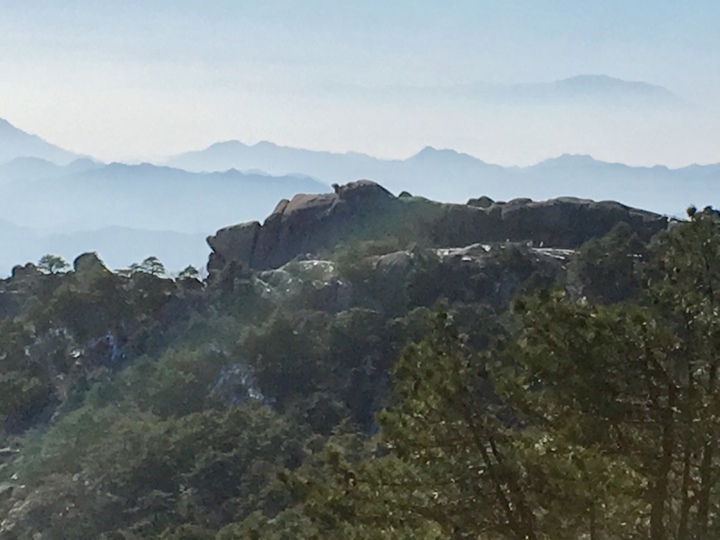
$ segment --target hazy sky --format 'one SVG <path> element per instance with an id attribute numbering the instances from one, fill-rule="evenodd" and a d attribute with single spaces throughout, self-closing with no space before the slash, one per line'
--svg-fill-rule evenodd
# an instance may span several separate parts
<path id="1" fill-rule="evenodd" d="M 456 148 L 491 162 L 522 165 L 570 151 L 635 164 L 675 164 L 720 162 L 720 2 L 716 0 L 471 0 L 362 0 L 262 0 L 167 0 L 107 2 L 96 0 L 0 0 L 0 116 L 63 147 L 107 160 L 160 156 L 203 147 L 219 140 L 236 139 L 249 143 L 262 140 L 315 149 L 362 151 L 384 157 L 405 157 L 427 145 Z M 548 82 L 582 74 L 600 74 L 664 86 L 682 99 L 682 106 L 629 108 L 485 103 L 420 89 L 476 83 L 505 84 Z"/>

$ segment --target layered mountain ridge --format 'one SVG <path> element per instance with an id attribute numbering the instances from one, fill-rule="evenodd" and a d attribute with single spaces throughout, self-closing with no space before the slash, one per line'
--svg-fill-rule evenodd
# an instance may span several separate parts
<path id="1" fill-rule="evenodd" d="M 59 147 L 48 142 L 38 136 L 27 133 L 19 129 L 6 120 L 0 118 L 0 164 L 6 162 L 10 161 L 18 157 L 34 157 L 44 159 L 59 164 L 64 165 L 82 157 Z"/>
<path id="2" fill-rule="evenodd" d="M 172 269 L 182 260 L 195 264 L 207 258 L 208 248 L 201 239 L 226 224 L 263 219 L 280 199 L 289 199 L 296 193 L 322 194 L 330 183 L 344 184 L 362 178 L 371 179 L 395 194 L 405 193 L 434 200 L 459 203 L 485 195 L 499 202 L 525 197 L 538 201 L 568 196 L 593 200 L 617 200 L 626 205 L 668 215 L 682 215 L 685 206 L 720 206 L 720 164 L 689 166 L 674 170 L 663 166 L 637 167 L 600 161 L 588 155 L 562 155 L 528 167 L 505 167 L 485 162 L 467 153 L 428 146 L 407 159 L 379 159 L 359 152 L 335 153 L 287 147 L 265 141 L 250 146 L 237 141 L 218 142 L 204 151 L 185 153 L 162 164 L 106 164 L 63 151 L 46 152 L 52 145 L 5 122 L 0 127 L 5 162 L 0 156 L 0 216 L 6 222 L 0 242 L 0 275 L 16 264 L 38 259 L 47 251 L 74 258 L 70 245 L 95 250 L 113 267 L 130 265 L 138 249 L 128 250 L 109 230 L 124 230 L 127 238 L 143 235 L 166 239 L 146 245 L 167 247 L 155 253 L 167 257 Z M 133 248 L 145 243 L 132 240 Z"/>
<path id="3" fill-rule="evenodd" d="M 356 153 L 334 153 L 279 146 L 272 143 L 245 144 L 238 141 L 227 141 L 209 147 L 205 150 L 183 154 L 169 160 L 168 165 L 192 171 L 248 170 L 262 170 L 275 175 L 301 172 L 328 184 L 342 183 L 361 178 L 373 179 L 397 194 L 404 191 L 438 200 L 461 202 L 483 193 L 501 201 L 525 196 L 538 200 L 567 196 L 600 200 L 618 200 L 628 205 L 670 215 L 679 215 L 687 205 L 720 205 L 720 164 L 696 165 L 673 169 L 661 165 L 652 167 L 637 167 L 597 160 L 590 156 L 565 154 L 528 167 L 505 167 L 485 162 L 468 154 L 449 149 L 437 149 L 429 145 L 410 158 L 387 160 Z"/>

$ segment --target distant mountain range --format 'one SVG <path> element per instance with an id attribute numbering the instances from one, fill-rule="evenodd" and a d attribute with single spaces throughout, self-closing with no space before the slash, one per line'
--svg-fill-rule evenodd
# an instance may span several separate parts
<path id="1" fill-rule="evenodd" d="M 259 217 L 271 211 L 279 199 L 291 197 L 298 192 L 316 193 L 327 191 L 330 187 L 308 177 L 293 175 L 274 177 L 261 173 L 247 174 L 232 170 L 220 173 L 196 173 L 148 164 L 130 165 L 115 163 L 107 165 L 82 157 L 64 164 L 71 153 L 54 155 L 61 165 L 38 157 L 17 157 L 0 165 L 0 276 L 7 274 L 14 265 L 37 260 L 46 253 L 55 253 L 70 259 L 85 251 L 97 251 L 107 264 L 114 268 L 123 267 L 152 255 L 159 257 L 170 270 L 178 270 L 190 264 L 203 265 L 209 250 L 204 238 L 211 232 L 224 225 Z M 43 143 L 25 150 L 47 150 Z"/>
<path id="2" fill-rule="evenodd" d="M 171 269 L 179 270 L 181 261 L 198 262 L 209 251 L 203 240 L 205 235 L 229 224 L 262 218 L 273 209 L 278 200 L 300 193 L 329 192 L 329 185 L 364 178 L 375 180 L 396 193 L 404 191 L 442 201 L 459 202 L 485 194 L 498 201 L 524 197 L 540 200 L 566 195 L 599 200 L 615 200 L 631 206 L 671 215 L 681 215 L 688 204 L 720 206 L 720 164 L 672 169 L 663 166 L 637 167 L 599 161 L 589 156 L 565 155 L 523 168 L 492 165 L 465 153 L 428 147 L 407 159 L 386 160 L 359 153 L 335 153 L 286 147 L 265 141 L 250 146 L 237 141 L 220 142 L 200 151 L 184 153 L 159 164 L 104 164 L 63 150 L 0 119 L 0 276 L 13 265 L 53 252 L 71 259 L 81 251 L 96 250 L 112 265 L 124 266 L 150 255 L 165 257 Z M 563 92 L 588 82 L 581 79 L 558 83 Z M 663 92 L 634 82 L 636 92 Z M 615 81 L 591 81 L 593 87 L 602 84 L 616 85 Z"/>
<path id="3" fill-rule="evenodd" d="M 37 136 L 25 132 L 17 128 L 4 119 L 0 118 L 0 164 L 10 161 L 19 157 L 31 157 L 38 158 L 62 165 L 67 164 L 81 157 L 78 155 L 51 144 Z"/>
<path id="4" fill-rule="evenodd" d="M 206 234 L 190 234 L 168 231 L 157 231 L 134 229 L 123 227 L 106 227 L 101 229 L 63 234 L 42 234 L 29 227 L 20 227 L 0 219 L 0 277 L 8 274 L 13 266 L 27 262 L 37 262 L 44 254 L 51 253 L 61 255 L 70 262 L 81 253 L 96 251 L 110 268 L 125 268 L 134 262 L 139 262 L 151 255 L 158 257 L 169 270 L 177 271 L 191 264 L 200 269 L 206 262 L 209 250 L 205 242 Z"/>
<path id="5" fill-rule="evenodd" d="M 300 192 L 316 193 L 329 190 L 328 186 L 308 177 L 293 175 L 274 177 L 260 173 L 242 173 L 235 170 L 209 173 L 196 173 L 148 164 L 130 165 L 115 163 L 105 165 L 87 161 L 75 162 L 63 167 L 27 160 L 33 170 L 43 173 L 33 176 L 14 161 L 0 167 L 0 216 L 16 224 L 44 231 L 72 232 L 114 226 L 193 233 L 199 233 L 272 210 L 278 200 Z"/>
<path id="6" fill-rule="evenodd" d="M 428 98 L 434 102 L 457 98 L 469 100 L 479 104 L 497 104 L 521 106 L 534 105 L 550 106 L 587 105 L 610 107 L 656 108 L 676 106 L 682 104 L 682 100 L 672 92 L 664 87 L 641 81 L 629 81 L 605 75 L 580 75 L 551 82 L 527 83 L 507 83 L 503 84 L 480 82 L 430 86 L 413 86 L 401 85 L 377 87 L 370 87 L 354 85 L 330 85 L 329 90 L 343 94 L 395 98 Z"/>
<path id="7" fill-rule="evenodd" d="M 404 191 L 443 201 L 465 202 L 468 198 L 484 195 L 503 200 L 521 197 L 544 199 L 566 195 L 601 200 L 616 200 L 628 205 L 670 215 L 682 214 L 688 204 L 720 206 L 720 164 L 672 169 L 663 166 L 649 167 L 635 167 L 596 160 L 589 156 L 565 155 L 523 168 L 492 165 L 465 153 L 428 147 L 406 160 L 384 160 L 357 153 L 342 154 L 285 147 L 264 141 L 251 146 L 236 141 L 216 143 L 203 151 L 185 153 L 167 161 L 169 165 L 191 171 L 262 170 L 275 175 L 303 172 L 326 183 L 341 183 L 360 178 L 372 179 L 397 192 Z"/>
<path id="8" fill-rule="evenodd" d="M 501 101 L 517 100 L 551 104 L 571 104 L 579 102 L 592 102 L 609 105 L 641 105 L 650 106 L 679 104 L 680 100 L 675 94 L 663 87 L 640 81 L 628 81 L 603 75 L 582 75 L 547 83 L 521 84 L 486 87 L 468 86 L 468 90 L 475 90 L 477 95 Z"/>

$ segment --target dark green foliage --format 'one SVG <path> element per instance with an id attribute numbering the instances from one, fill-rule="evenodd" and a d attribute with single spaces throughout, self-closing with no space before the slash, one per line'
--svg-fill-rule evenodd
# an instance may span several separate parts
<path id="1" fill-rule="evenodd" d="M 428 247 L 441 238 L 463 238 L 471 233 L 458 215 L 447 215 L 448 230 L 424 230 L 440 207 L 409 196 L 391 222 L 374 223 L 365 215 L 359 243 L 325 252 L 326 261 L 296 261 L 272 272 L 255 272 L 232 262 L 203 282 L 192 267 L 170 280 L 158 259 L 149 258 L 125 271 L 111 273 L 93 253 L 80 256 L 69 271 L 52 258 L 16 269 L 0 288 L 0 539 L 99 539 L 447 539 L 708 538 L 716 536 L 720 501 L 717 497 L 720 322 L 720 221 L 713 209 L 698 211 L 646 245 L 623 224 L 574 253 L 503 242 L 442 251 Z M 427 246 L 416 240 L 438 234 Z"/>
<path id="2" fill-rule="evenodd" d="M 216 529 L 258 510 L 273 515 L 288 504 L 289 496 L 285 487 L 276 482 L 277 472 L 302 462 L 306 452 L 304 442 L 308 433 L 306 429 L 289 423 L 259 404 L 249 404 L 222 411 L 212 410 L 164 419 L 149 413 L 122 412 L 118 409 L 87 406 L 70 414 L 51 428 L 38 444 L 25 448 L 20 468 L 28 489 L 35 493 L 38 507 L 32 511 L 39 514 L 50 511 L 48 505 L 68 504 L 73 493 L 57 492 L 52 501 L 42 502 L 54 479 L 64 478 L 80 496 L 87 497 L 99 492 L 110 501 L 123 502 L 112 507 L 117 516 L 108 522 L 94 524 L 96 533 L 107 532 L 120 524 L 130 528 L 139 527 L 148 532 L 161 532 L 164 528 L 185 522 L 208 525 Z M 24 515 L 18 516 L 17 528 L 22 530 L 36 526 Z"/>
<path id="3" fill-rule="evenodd" d="M 593 302 L 614 303 L 636 298 L 640 291 L 641 284 L 638 275 L 639 268 L 648 257 L 648 249 L 627 223 L 621 222 L 602 238 L 592 239 L 582 246 L 573 262 L 573 269 L 577 274 L 582 285 L 582 294 Z"/>
<path id="4" fill-rule="evenodd" d="M 636 278 L 641 304 L 592 305 L 585 299 L 575 301 L 562 291 L 534 295 L 515 302 L 516 320 L 509 335 L 485 352 L 476 350 L 443 313 L 429 337 L 405 352 L 394 368 L 394 405 L 379 416 L 384 456 L 350 460 L 339 453 L 328 457 L 325 480 L 304 479 L 306 510 L 328 537 L 499 538 L 523 539 L 548 538 L 711 538 L 717 533 L 718 500 L 716 490 L 720 461 L 717 457 L 718 363 L 720 260 L 720 218 L 709 208 L 657 238 Z M 619 290 L 611 286 L 606 301 Z"/>
<path id="5" fill-rule="evenodd" d="M 53 274 L 67 271 L 71 266 L 60 256 L 50 254 L 46 254 L 38 261 L 38 269 L 43 272 L 50 274 Z"/>
<path id="6" fill-rule="evenodd" d="M 335 313 L 308 310 L 290 311 L 283 296 L 268 295 L 256 276 L 242 269 L 229 269 L 213 283 L 187 288 L 188 275 L 174 281 L 161 277 L 151 264 L 123 273 L 112 273 L 93 254 L 76 259 L 74 270 L 62 275 L 38 272 L 32 266 L 18 272 L 0 292 L 11 291 L 20 302 L 17 315 L 0 320 L 3 392 L 0 401 L 5 428 L 0 436 L 23 435 L 9 442 L 21 450 L 0 469 L 0 482 L 9 482 L 11 496 L 0 501 L 0 513 L 8 517 L 3 530 L 23 539 L 40 532 L 49 538 L 121 537 L 126 538 L 166 538 L 211 535 L 224 528 L 226 538 L 235 525 L 249 531 L 281 514 L 280 523 L 294 523 L 289 487 L 278 479 L 279 472 L 301 466 L 338 430 L 374 430 L 373 414 L 383 399 L 388 369 L 408 335 L 418 335 L 420 318 L 391 320 L 379 311 L 356 308 Z M 313 304 L 312 296 L 302 292 L 292 302 Z M 70 513 L 61 510 L 69 505 L 76 509 Z"/>
<path id="7" fill-rule="evenodd" d="M 318 406 L 331 416 L 338 416 L 338 407 L 345 408 L 351 419 L 366 429 L 372 422 L 372 414 L 382 395 L 384 377 L 402 343 L 402 336 L 391 335 L 381 314 L 370 310 L 355 308 L 335 315 L 319 312 L 298 311 L 291 313 L 277 312 L 260 328 L 252 330 L 237 345 L 237 356 L 252 369 L 261 393 L 282 410 L 294 405 L 307 412 L 310 422 L 319 413 Z M 296 404 L 308 400 L 317 401 L 319 394 L 327 396 L 313 406 Z M 333 428 L 333 422 L 321 426 L 314 424 L 321 433 Z"/>

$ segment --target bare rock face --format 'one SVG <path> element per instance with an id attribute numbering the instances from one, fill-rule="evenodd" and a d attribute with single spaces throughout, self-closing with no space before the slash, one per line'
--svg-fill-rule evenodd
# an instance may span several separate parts
<path id="1" fill-rule="evenodd" d="M 225 228 L 207 239 L 212 251 L 209 270 L 221 269 L 228 261 L 240 262 L 256 269 L 277 268 L 301 254 L 314 252 L 325 247 L 331 247 L 337 242 L 349 239 L 357 229 L 367 226 L 373 218 L 386 213 L 396 200 L 395 196 L 374 182 L 363 180 L 337 187 L 335 193 L 315 195 L 298 194 L 289 201 L 283 199 L 262 225 L 252 222 Z"/>
<path id="2" fill-rule="evenodd" d="M 340 186 L 334 185 L 334 193 L 315 195 L 302 194 L 280 202 L 263 224 L 252 222 L 226 227 L 207 239 L 212 251 L 208 267 L 209 271 L 220 270 L 231 261 L 255 269 L 278 268 L 297 257 L 331 250 L 339 244 L 354 241 L 393 237 L 427 246 L 442 247 L 458 247 L 482 242 L 525 241 L 548 247 L 573 248 L 592 238 L 604 235 L 619 222 L 626 222 L 642 237 L 647 238 L 667 226 L 667 220 L 659 215 L 635 209 L 613 202 L 597 202 L 572 198 L 561 198 L 539 202 L 528 199 L 518 199 L 505 203 L 492 201 L 486 197 L 470 201 L 468 205 L 438 203 L 412 196 L 396 197 L 379 185 L 369 180 L 361 180 Z"/>
<path id="3" fill-rule="evenodd" d="M 250 222 L 228 227 L 221 229 L 207 239 L 208 243 L 212 249 L 210 261 L 208 265 L 209 269 L 217 269 L 222 268 L 230 261 L 245 263 L 249 264 L 251 261 L 261 226 L 258 222 Z"/>
<path id="4" fill-rule="evenodd" d="M 442 246 L 462 246 L 477 242 L 528 241 L 536 245 L 563 248 L 577 247 L 591 238 L 603 236 L 619 222 L 627 222 L 641 237 L 648 238 L 667 226 L 667 220 L 656 214 L 628 207 L 616 202 L 606 201 L 598 202 L 568 197 L 536 202 L 528 199 L 516 199 L 508 202 L 494 203 L 485 208 L 472 206 L 446 205 L 446 211 L 434 226 L 436 243 Z"/>

